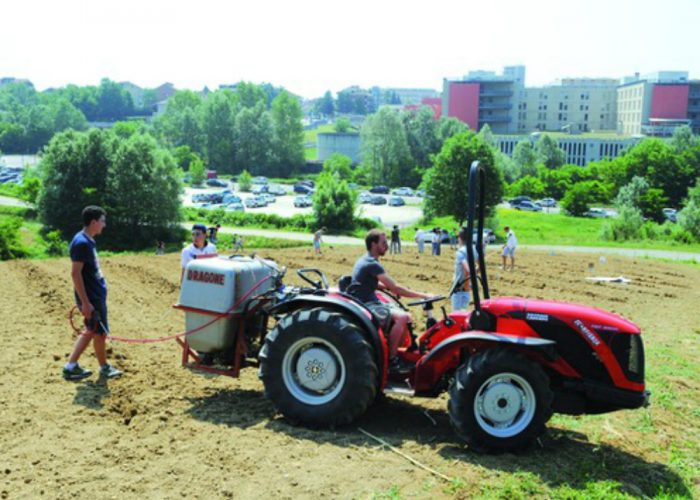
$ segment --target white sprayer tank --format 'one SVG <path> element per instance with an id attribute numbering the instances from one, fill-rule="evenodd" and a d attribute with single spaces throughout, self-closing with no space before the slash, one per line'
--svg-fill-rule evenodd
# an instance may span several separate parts
<path id="1" fill-rule="evenodd" d="M 217 317 L 222 318 L 199 331 L 187 336 L 187 340 L 191 348 L 204 353 L 216 352 L 232 347 L 238 323 L 238 316 L 244 309 L 249 299 L 273 288 L 275 281 L 273 274 L 278 271 L 275 262 L 254 258 L 237 256 L 233 258 L 221 257 L 191 260 L 188 264 L 184 274 L 178 307 L 185 310 L 187 332 L 212 321 Z M 238 301 L 257 283 L 268 277 L 248 298 L 237 305 Z"/>

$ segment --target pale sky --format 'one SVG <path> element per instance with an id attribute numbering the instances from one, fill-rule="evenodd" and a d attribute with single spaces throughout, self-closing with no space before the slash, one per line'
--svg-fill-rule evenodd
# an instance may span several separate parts
<path id="1" fill-rule="evenodd" d="M 527 86 L 543 85 L 563 77 L 613 77 L 664 70 L 686 70 L 691 78 L 700 79 L 700 0 L 401 0 L 267 0 L 221 1 L 143 0 L 4 0 L 0 6 L 0 77 L 29 78 L 39 90 L 68 84 L 97 85 L 103 77 L 151 88 L 169 81 L 179 88 L 201 89 L 239 81 L 268 82 L 305 97 L 318 97 L 328 90 L 335 92 L 351 85 L 442 89 L 442 78 L 460 77 L 470 70 L 483 69 L 501 72 L 503 65 L 525 64 Z"/>

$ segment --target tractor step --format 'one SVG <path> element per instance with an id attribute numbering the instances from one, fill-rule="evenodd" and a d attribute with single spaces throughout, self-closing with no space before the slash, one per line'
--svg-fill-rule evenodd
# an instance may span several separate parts
<path id="1" fill-rule="evenodd" d="M 398 382 L 392 381 L 388 381 L 385 387 L 383 392 L 386 394 L 397 394 L 409 396 L 414 396 L 415 392 L 413 388 L 407 383 Z"/>

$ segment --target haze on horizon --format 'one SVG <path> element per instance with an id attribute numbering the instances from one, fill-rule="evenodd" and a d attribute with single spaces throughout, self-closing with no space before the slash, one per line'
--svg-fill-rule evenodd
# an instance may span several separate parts
<path id="1" fill-rule="evenodd" d="M 700 78 L 700 58 L 697 54 L 697 28 L 700 24 L 700 3 L 695 0 L 629 0 L 605 1 L 507 0 L 479 4 L 446 0 L 404 2 L 359 0 L 344 3 L 315 0 L 278 1 L 223 5 L 211 0 L 202 0 L 195 4 L 178 0 L 62 1 L 28 0 L 3 4 L 0 34 L 0 77 L 29 78 L 39 90 L 70 84 L 97 85 L 102 77 L 117 81 L 130 81 L 142 87 L 154 87 L 169 81 L 179 88 L 199 89 L 242 81 L 268 82 L 307 98 L 319 97 L 328 89 L 334 93 L 350 85 L 441 89 L 443 78 L 453 78 L 478 69 L 500 72 L 504 65 L 525 64 L 527 86 L 543 85 L 564 77 L 613 77 L 664 70 L 687 70 L 692 78 Z"/>

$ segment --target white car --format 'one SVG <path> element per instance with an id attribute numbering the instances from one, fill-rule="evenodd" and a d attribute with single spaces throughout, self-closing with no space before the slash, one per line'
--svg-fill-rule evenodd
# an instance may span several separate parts
<path id="1" fill-rule="evenodd" d="M 589 210 L 584 213 L 584 216 L 588 217 L 597 218 L 607 218 L 611 217 L 611 214 L 607 210 L 603 208 L 591 207 Z"/>
<path id="2" fill-rule="evenodd" d="M 391 195 L 402 196 L 414 196 L 414 192 L 411 188 L 407 187 L 401 187 L 392 191 Z"/>

